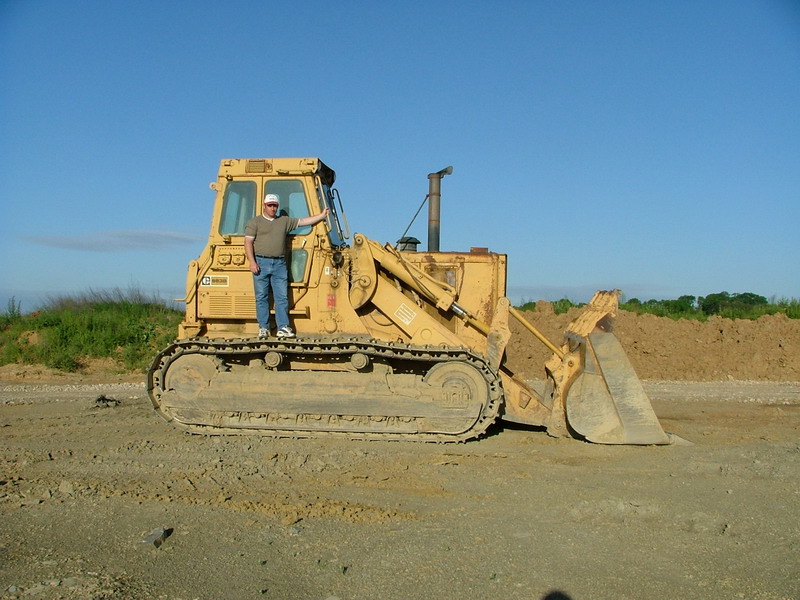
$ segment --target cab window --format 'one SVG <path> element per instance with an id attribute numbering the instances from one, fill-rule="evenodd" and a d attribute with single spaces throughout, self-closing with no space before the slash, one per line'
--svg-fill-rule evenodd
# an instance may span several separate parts
<path id="1" fill-rule="evenodd" d="M 278 214 L 300 219 L 306 217 L 310 216 L 307 202 L 303 185 L 300 180 L 271 180 L 266 183 L 265 190 L 265 194 L 274 194 L 278 196 L 279 202 L 279 207 Z M 312 226 L 306 225 L 292 230 L 289 234 L 298 235 L 306 235 L 312 230 Z"/>
<path id="2" fill-rule="evenodd" d="M 252 181 L 233 181 L 226 186 L 223 201 L 222 214 L 218 233 L 225 235 L 243 235 L 248 220 L 255 216 L 256 196 L 256 183 Z"/>

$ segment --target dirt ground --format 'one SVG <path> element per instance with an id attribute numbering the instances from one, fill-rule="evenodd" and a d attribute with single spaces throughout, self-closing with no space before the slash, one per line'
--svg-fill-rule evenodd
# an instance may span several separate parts
<path id="1" fill-rule="evenodd" d="M 664 428 L 694 443 L 665 447 L 612 447 L 554 438 L 539 430 L 498 424 L 480 441 L 449 445 L 331 440 L 277 440 L 255 437 L 202 437 L 181 433 L 160 419 L 151 408 L 140 374 L 116 375 L 104 372 L 65 376 L 39 368 L 8 366 L 0 369 L 0 430 L 2 434 L 2 471 L 0 475 L 0 597 L 56 599 L 360 599 L 495 598 L 547 600 L 674 598 L 789 600 L 800 596 L 800 324 L 774 316 L 753 323 L 721 320 L 696 324 L 621 314 L 616 331 L 641 377 Z M 518 334 L 509 350 L 527 378 L 538 378 L 546 354 Z M 569 317 L 551 315 L 545 306 L 527 316 L 554 339 Z M 156 544 L 142 542 L 159 527 L 165 530 Z"/>

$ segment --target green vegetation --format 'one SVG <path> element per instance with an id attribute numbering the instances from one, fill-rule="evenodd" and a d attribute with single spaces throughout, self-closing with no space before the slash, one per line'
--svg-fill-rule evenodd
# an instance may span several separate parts
<path id="1" fill-rule="evenodd" d="M 762 316 L 782 313 L 791 318 L 800 318 L 800 301 L 795 299 L 771 299 L 752 293 L 737 293 L 719 292 L 704 297 L 682 296 L 675 300 L 650 300 L 643 302 L 633 298 L 621 304 L 619 308 L 640 314 L 646 313 L 669 317 L 674 319 L 685 318 L 705 321 L 709 316 L 716 315 L 732 319 L 756 319 Z"/>
<path id="2" fill-rule="evenodd" d="M 571 308 L 585 306 L 581 303 L 574 303 L 568 299 L 567 298 L 551 302 L 555 314 L 562 314 L 568 312 Z M 519 310 L 528 311 L 536 311 L 536 301 L 524 301 L 522 305 L 515 307 Z"/>
<path id="3" fill-rule="evenodd" d="M 75 297 L 60 297 L 48 300 L 42 309 L 27 315 L 22 315 L 13 297 L 6 312 L 0 315 L 0 365 L 12 363 L 41 364 L 53 368 L 68 371 L 80 370 L 87 358 L 112 358 L 127 370 L 143 370 L 154 354 L 174 339 L 183 313 L 169 307 L 156 297 L 146 296 L 136 289 L 125 291 L 100 292 L 90 291 Z"/>
<path id="4" fill-rule="evenodd" d="M 702 297 L 684 295 L 677 299 L 640 301 L 636 298 L 620 302 L 620 309 L 640 314 L 650 314 L 672 318 L 676 320 L 682 318 L 704 321 L 710 316 L 715 315 L 733 319 L 756 319 L 762 316 L 782 313 L 791 318 L 800 318 L 800 299 L 771 299 L 752 293 L 735 293 L 721 292 Z M 570 308 L 583 306 L 583 304 L 574 303 L 566 298 L 552 303 L 555 313 L 560 314 L 567 312 Z M 535 302 L 526 302 L 518 309 L 535 311 Z"/>

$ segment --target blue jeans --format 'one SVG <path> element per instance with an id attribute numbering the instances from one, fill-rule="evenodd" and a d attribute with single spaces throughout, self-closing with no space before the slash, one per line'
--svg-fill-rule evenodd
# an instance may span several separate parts
<path id="1" fill-rule="evenodd" d="M 257 318 L 260 328 L 269 329 L 270 289 L 274 295 L 276 323 L 278 329 L 289 325 L 288 278 L 286 262 L 284 258 L 268 258 L 256 256 L 256 261 L 260 268 L 260 273 L 253 276 Z"/>

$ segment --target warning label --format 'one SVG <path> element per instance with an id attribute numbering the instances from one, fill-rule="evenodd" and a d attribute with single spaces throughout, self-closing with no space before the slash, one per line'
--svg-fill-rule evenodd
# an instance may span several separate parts
<path id="1" fill-rule="evenodd" d="M 409 325 L 415 318 L 417 313 L 410 307 L 402 302 L 395 312 L 395 316 L 404 324 Z"/>

